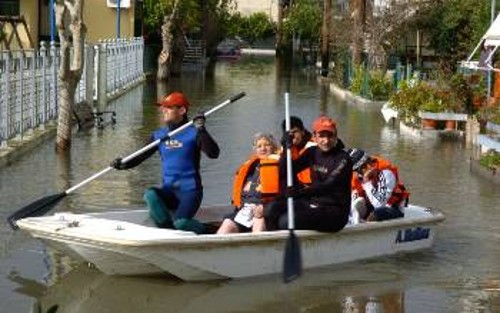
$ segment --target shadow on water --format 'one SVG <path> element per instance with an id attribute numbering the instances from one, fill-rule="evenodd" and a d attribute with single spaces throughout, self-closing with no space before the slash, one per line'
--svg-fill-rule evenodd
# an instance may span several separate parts
<path id="1" fill-rule="evenodd" d="M 6 312 L 28 312 L 32 301 L 36 298 L 45 310 L 55 303 L 60 305 L 60 312 L 230 312 L 383 312 L 432 312 L 499 312 L 500 272 L 500 217 L 497 213 L 500 200 L 499 189 L 471 174 L 468 165 L 468 152 L 461 141 L 446 139 L 424 139 L 399 127 L 385 125 L 378 110 L 356 108 L 331 96 L 328 85 L 318 83 L 316 76 L 307 74 L 300 70 L 287 68 L 272 58 L 246 57 L 238 62 L 219 62 L 204 75 L 193 72 L 173 79 L 161 90 L 154 84 L 144 84 L 109 104 L 117 113 L 117 123 L 111 127 L 74 134 L 72 151 L 67 159 L 60 159 L 54 153 L 53 142 L 48 142 L 0 171 L 0 219 L 33 200 L 67 189 L 108 166 L 115 157 L 127 155 L 143 146 L 152 131 L 162 124 L 155 104 L 158 96 L 172 90 L 183 90 L 191 101 L 190 114 L 209 109 L 241 91 L 247 92 L 247 96 L 207 118 L 207 128 L 221 145 L 221 154 L 218 160 L 202 159 L 202 173 L 206 205 L 229 204 L 232 176 L 236 168 L 251 152 L 251 136 L 258 131 L 268 131 L 280 139 L 279 125 L 284 117 L 284 93 L 289 82 L 291 114 L 302 117 L 307 127 L 321 113 L 337 119 L 340 137 L 348 147 L 361 147 L 370 152 L 381 154 L 394 161 L 400 167 L 400 174 L 410 190 L 412 202 L 441 210 L 448 219 L 439 227 L 434 247 L 421 253 L 379 259 L 351 265 L 308 272 L 295 283 L 283 286 L 277 276 L 248 280 L 191 284 L 169 279 L 149 278 L 106 277 L 89 268 L 79 268 L 65 275 L 68 261 L 51 255 L 43 245 L 21 232 L 13 233 L 5 223 L 0 223 L 0 300 Z M 53 211 L 92 212 L 113 208 L 128 209 L 143 206 L 142 194 L 144 189 L 160 183 L 159 158 L 155 156 L 130 171 L 112 171 L 81 188 L 61 201 Z"/>

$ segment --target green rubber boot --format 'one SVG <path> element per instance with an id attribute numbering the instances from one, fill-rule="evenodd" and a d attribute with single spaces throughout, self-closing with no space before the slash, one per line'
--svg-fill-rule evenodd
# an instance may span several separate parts
<path id="1" fill-rule="evenodd" d="M 174 225 L 176 229 L 186 231 L 191 231 L 197 234 L 203 234 L 205 231 L 205 227 L 202 223 L 195 219 L 188 219 L 182 218 L 174 221 Z"/>
<path id="2" fill-rule="evenodd" d="M 158 196 L 157 192 L 152 188 L 148 188 L 145 192 L 143 197 L 147 204 L 149 211 L 150 216 L 159 228 L 174 228 L 173 221 L 172 223 L 172 218 L 168 210 L 164 204 L 162 199 Z"/>

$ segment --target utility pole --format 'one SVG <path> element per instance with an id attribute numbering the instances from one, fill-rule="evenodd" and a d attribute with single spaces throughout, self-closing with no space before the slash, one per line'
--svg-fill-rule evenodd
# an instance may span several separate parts
<path id="1" fill-rule="evenodd" d="M 50 33 L 50 39 L 51 43 L 55 41 L 55 23 L 54 4 L 54 0 L 50 0 L 49 7 L 49 15 Z"/>
<path id="2" fill-rule="evenodd" d="M 487 93 L 487 103 L 489 103 L 491 95 L 492 78 L 491 71 L 492 70 L 488 69 L 488 73 L 487 86 L 488 84 Z M 491 12 L 490 25 L 492 24 L 495 18 L 495 14 L 496 0 L 491 0 Z M 491 58 L 490 61 L 491 63 Z"/>
<path id="3" fill-rule="evenodd" d="M 116 38 L 119 39 L 120 37 L 120 33 L 121 33 L 120 29 L 121 19 L 120 13 L 121 9 L 120 7 L 121 3 L 120 4 L 121 0 L 117 0 L 117 29 Z"/>

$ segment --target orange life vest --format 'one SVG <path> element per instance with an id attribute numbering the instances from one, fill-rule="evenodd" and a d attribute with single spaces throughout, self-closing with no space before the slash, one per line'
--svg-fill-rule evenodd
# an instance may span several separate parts
<path id="1" fill-rule="evenodd" d="M 371 166 L 380 171 L 388 169 L 395 175 L 396 179 L 396 185 L 387 203 L 388 207 L 397 204 L 401 204 L 409 198 L 409 193 L 402 182 L 399 177 L 399 172 L 397 167 L 390 162 L 378 156 L 371 156 L 372 161 Z M 362 186 L 362 180 L 359 179 L 358 173 L 353 172 L 351 183 L 351 187 L 352 191 L 356 191 L 359 196 L 365 196 L 365 192 Z"/>
<path id="2" fill-rule="evenodd" d="M 242 204 L 241 201 L 242 191 L 250 169 L 256 162 L 260 162 L 260 168 L 259 172 L 260 180 L 260 184 L 259 188 L 263 204 L 272 200 L 279 194 L 279 162 L 278 157 L 274 158 L 260 158 L 254 155 L 241 166 L 237 171 L 234 180 L 233 185 L 232 202 L 234 206 L 239 208 Z"/>
<path id="3" fill-rule="evenodd" d="M 311 172 L 309 167 L 303 170 L 297 174 L 297 177 L 299 181 L 303 184 L 309 185 L 312 183 L 311 176 Z M 292 148 L 292 159 L 294 160 L 298 158 L 301 155 L 310 147 L 315 145 L 317 144 L 313 141 L 308 141 L 304 147 L 300 150 L 299 150 L 295 147 Z"/>

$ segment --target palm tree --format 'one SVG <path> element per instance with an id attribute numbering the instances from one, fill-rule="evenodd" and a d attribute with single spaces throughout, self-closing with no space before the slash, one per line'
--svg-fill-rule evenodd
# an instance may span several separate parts
<path id="1" fill-rule="evenodd" d="M 83 0 L 56 0 L 55 4 L 56 20 L 56 24 L 60 40 L 61 52 L 61 58 L 59 72 L 59 78 L 61 83 L 61 87 L 59 91 L 59 104 L 58 121 L 56 143 L 56 151 L 60 152 L 69 150 L 71 143 L 71 133 L 72 121 L 71 114 L 74 104 L 75 92 L 83 71 L 84 61 L 84 42 L 87 29 L 83 20 Z M 72 60 L 70 55 L 71 46 L 73 49 Z"/>

